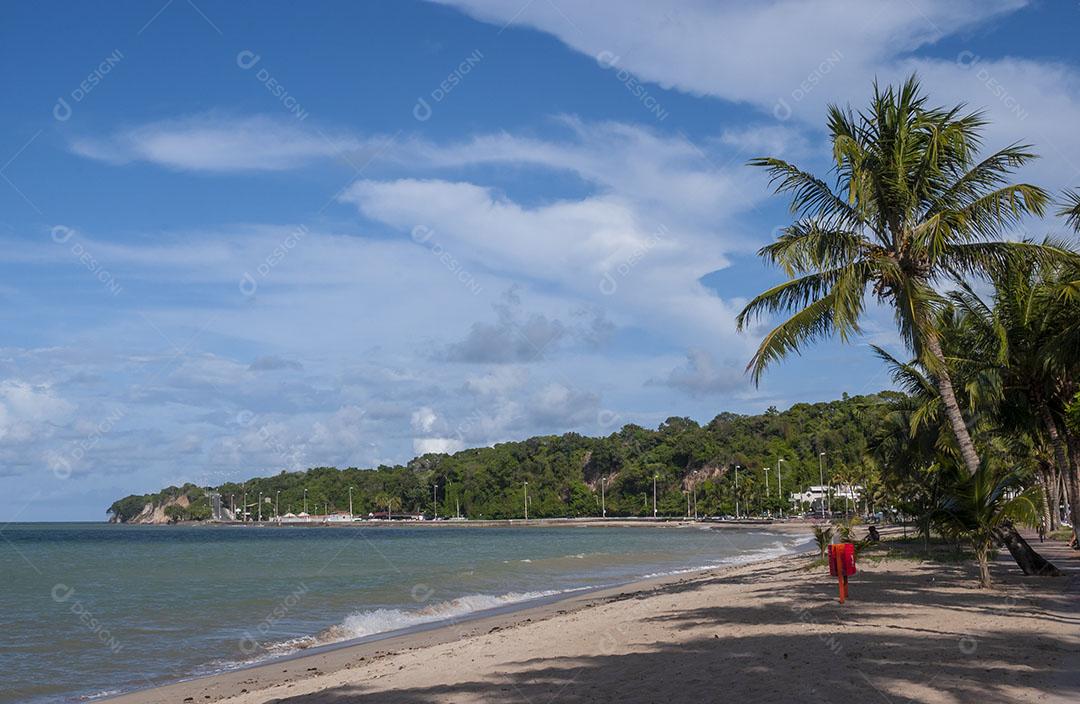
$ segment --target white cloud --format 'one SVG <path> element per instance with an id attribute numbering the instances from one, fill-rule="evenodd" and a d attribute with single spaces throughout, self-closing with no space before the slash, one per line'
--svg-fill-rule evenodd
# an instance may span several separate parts
<path id="1" fill-rule="evenodd" d="M 466 378 L 464 386 L 466 390 L 479 395 L 505 395 L 522 387 L 528 382 L 528 371 L 521 366 L 499 366 L 487 374 L 477 375 L 471 375 Z"/>
<path id="2" fill-rule="evenodd" d="M 436 413 L 430 406 L 423 406 L 413 412 L 411 419 L 411 424 L 414 431 L 425 433 L 430 433 L 439 417 Z"/>
<path id="3" fill-rule="evenodd" d="M 959 0 L 943 3 L 926 0 L 831 0 L 809 3 L 798 0 L 776 0 L 751 3 L 713 3 L 690 0 L 660 3 L 649 0 L 613 0 L 574 4 L 542 2 L 521 3 L 516 0 L 436 0 L 458 8 L 476 18 L 500 26 L 513 24 L 549 33 L 574 50 L 598 60 L 597 70 L 624 69 L 647 81 L 696 95 L 706 95 L 753 104 L 771 111 L 779 100 L 785 100 L 796 113 L 818 121 L 826 95 L 834 99 L 842 86 L 858 85 L 861 95 L 878 68 L 890 59 L 1023 6 L 1023 0 Z M 792 94 L 808 83 L 813 98 L 796 100 Z"/>
<path id="4" fill-rule="evenodd" d="M 413 450 L 416 455 L 421 455 L 429 453 L 453 453 L 465 448 L 464 444 L 461 440 L 453 438 L 416 438 L 413 442 Z"/>
<path id="5" fill-rule="evenodd" d="M 7 379 L 0 382 L 0 443 L 23 443 L 51 435 L 57 427 L 68 423 L 75 406 L 65 399 L 58 397 L 53 389 L 47 385 L 32 384 L 18 379 Z"/>
<path id="6" fill-rule="evenodd" d="M 330 135 L 320 130 L 265 117 L 235 117 L 218 114 L 203 114 L 180 119 L 155 122 L 117 132 L 105 138 L 84 138 L 75 140 L 70 147 L 74 152 L 86 157 L 116 164 L 145 161 L 180 170 L 213 171 L 276 171 L 294 168 L 319 160 L 341 157 L 361 159 L 359 152 L 366 148 L 376 149 L 378 145 L 368 144 L 352 136 Z"/>
<path id="7" fill-rule="evenodd" d="M 722 364 L 717 363 L 712 354 L 706 350 L 694 348 L 688 351 L 685 363 L 674 368 L 664 379 L 650 380 L 650 384 L 666 385 L 684 392 L 692 396 L 702 396 L 728 393 L 748 387 L 748 380 L 744 370 L 744 364 L 734 361 L 728 361 Z"/>

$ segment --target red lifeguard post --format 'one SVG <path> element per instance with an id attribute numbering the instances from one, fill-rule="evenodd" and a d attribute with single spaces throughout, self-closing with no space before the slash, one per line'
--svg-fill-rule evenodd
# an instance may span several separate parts
<path id="1" fill-rule="evenodd" d="M 830 576 L 837 576 L 839 583 L 839 602 L 844 604 L 848 593 L 848 577 L 856 573 L 855 556 L 855 547 L 853 543 L 843 543 L 839 544 L 829 544 L 828 549 Z"/>

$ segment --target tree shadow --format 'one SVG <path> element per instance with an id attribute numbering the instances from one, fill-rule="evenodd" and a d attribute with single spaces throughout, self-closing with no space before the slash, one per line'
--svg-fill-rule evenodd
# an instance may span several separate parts
<path id="1" fill-rule="evenodd" d="M 791 572 L 803 571 L 799 560 L 789 565 L 753 567 L 738 574 L 671 583 L 641 594 L 628 592 L 600 600 L 609 603 L 655 596 L 684 594 L 719 582 L 744 585 L 753 606 L 717 604 L 689 610 L 673 608 L 646 619 L 675 625 L 675 632 L 705 635 L 678 642 L 633 643 L 620 654 L 620 645 L 598 632 L 591 654 L 583 657 L 545 656 L 501 663 L 477 677 L 460 680 L 451 672 L 443 684 L 385 691 L 358 683 L 275 700 L 278 704 L 371 702 L 407 704 L 484 701 L 496 704 L 566 702 L 703 702 L 729 698 L 749 702 L 839 702 L 1016 701 L 1021 688 L 1030 687 L 1068 701 L 1080 701 L 1080 670 L 1071 664 L 1080 653 L 1077 640 L 1038 628 L 1040 618 L 1077 625 L 1075 595 L 1042 589 L 1026 600 L 1013 595 L 1024 584 L 1010 575 L 1008 591 L 974 589 L 971 569 L 962 565 L 934 566 L 912 571 L 875 570 L 861 573 L 852 579 L 851 598 L 844 606 L 837 603 L 835 582 L 828 578 L 788 580 Z M 905 622 L 896 615 L 922 609 L 969 612 L 993 616 L 980 622 L 979 631 L 965 632 L 962 624 L 937 628 L 927 621 Z M 1033 584 L 1046 585 L 1045 578 L 1032 578 Z"/>
<path id="2" fill-rule="evenodd" d="M 1015 702 L 1015 686 L 1053 687 L 1063 701 L 1080 699 L 1080 682 L 1054 683 L 1058 670 L 1036 655 L 1043 651 L 1063 649 L 1064 644 L 1056 638 L 1034 633 L 1017 641 L 1014 633 L 983 635 L 968 642 L 945 634 L 899 634 L 885 638 L 846 633 L 826 638 L 807 634 L 778 636 L 762 635 L 694 640 L 677 644 L 658 643 L 647 652 L 615 655 L 602 653 L 582 658 L 543 658 L 510 663 L 505 671 L 488 673 L 481 679 L 390 691 L 375 691 L 363 685 L 347 685 L 311 694 L 272 700 L 277 704 L 379 702 L 385 704 L 430 704 L 448 702 L 484 701 L 496 704 L 560 702 L 702 702 L 728 698 L 753 702 L 838 702 L 875 701 L 918 703 L 944 693 L 948 701 Z M 1009 671 L 1008 682 L 995 683 L 986 674 L 998 670 Z M 1016 650 L 1034 655 L 1018 664 Z"/>

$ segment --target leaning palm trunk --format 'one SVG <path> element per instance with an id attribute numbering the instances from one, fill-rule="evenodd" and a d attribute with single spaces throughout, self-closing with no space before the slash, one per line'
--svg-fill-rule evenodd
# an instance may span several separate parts
<path id="1" fill-rule="evenodd" d="M 940 342 L 935 335 L 927 335 L 924 341 L 926 348 L 932 356 L 938 368 L 934 370 L 934 375 L 945 412 L 965 466 L 969 475 L 974 475 L 978 470 L 980 462 L 969 431 L 962 414 L 946 364 L 946 360 Z"/>
<path id="2" fill-rule="evenodd" d="M 951 380 L 946 367 L 945 357 L 939 342 L 935 336 L 929 334 L 923 343 L 940 368 L 935 376 L 945 411 L 968 473 L 974 477 L 979 468 L 979 461 L 971 436 L 960 409 Z M 1016 563 L 1026 575 L 1060 576 L 1060 571 L 1032 548 L 1011 523 L 1006 523 L 995 532 L 996 539 L 1007 548 Z M 985 586 L 989 586 L 988 570 L 985 574 Z M 980 560 L 980 570 L 983 570 L 985 555 Z"/>
<path id="3" fill-rule="evenodd" d="M 1011 523 L 1006 523 L 994 531 L 995 538 L 1008 549 L 1015 562 L 1026 575 L 1051 576 L 1061 576 L 1061 571 L 1032 548 Z"/>

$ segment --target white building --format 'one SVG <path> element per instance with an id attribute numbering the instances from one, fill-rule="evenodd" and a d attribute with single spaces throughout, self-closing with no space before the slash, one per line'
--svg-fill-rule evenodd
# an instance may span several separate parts
<path id="1" fill-rule="evenodd" d="M 790 494 L 790 501 L 795 505 L 809 504 L 812 511 L 820 511 L 823 505 L 828 506 L 831 498 L 833 510 L 842 510 L 849 504 L 857 504 L 863 492 L 863 488 L 858 485 L 841 484 L 832 486 L 828 485 L 810 485 L 806 491 Z"/>

